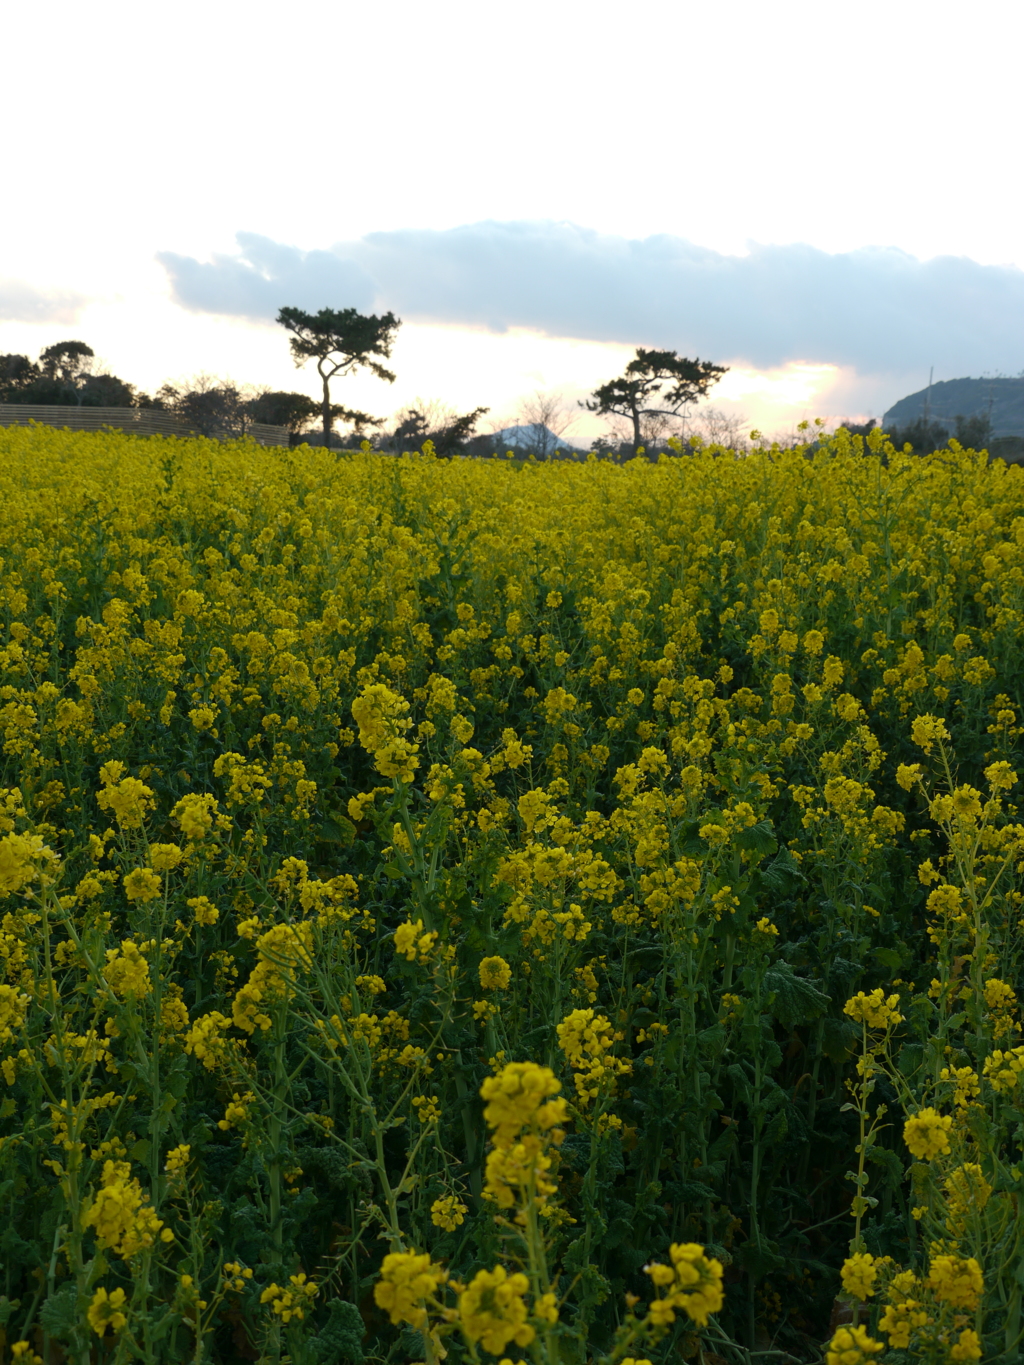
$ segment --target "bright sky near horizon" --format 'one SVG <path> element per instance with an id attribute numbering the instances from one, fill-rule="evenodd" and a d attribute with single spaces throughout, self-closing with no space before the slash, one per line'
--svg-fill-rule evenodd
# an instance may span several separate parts
<path id="1" fill-rule="evenodd" d="M 653 0 L 635 11 L 603 0 L 524 0 L 507 8 L 455 0 L 375 6 L 300 0 L 286 7 L 221 0 L 181 0 L 173 9 L 101 0 L 87 7 L 61 0 L 5 13 L 0 113 L 8 133 L 7 199 L 0 224 L 0 350 L 29 352 L 71 335 L 89 342 L 115 372 L 145 388 L 199 371 L 314 392 L 312 372 L 294 371 L 273 315 L 278 305 L 392 307 L 406 320 L 394 358 L 398 383 L 354 379 L 338 399 L 384 414 L 419 395 L 463 405 L 490 404 L 496 422 L 513 419 L 518 396 L 541 387 L 578 395 L 617 372 L 636 344 L 668 346 L 733 366 L 711 401 L 771 430 L 807 416 L 877 413 L 928 380 L 1024 367 L 1024 235 L 1021 230 L 1019 57 L 1024 21 L 1020 0 L 984 0 L 972 7 L 871 0 L 854 7 L 808 2 Z"/>

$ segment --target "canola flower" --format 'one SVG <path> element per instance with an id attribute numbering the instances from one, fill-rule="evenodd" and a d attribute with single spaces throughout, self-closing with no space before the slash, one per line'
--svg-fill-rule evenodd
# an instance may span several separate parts
<path id="1" fill-rule="evenodd" d="M 459 1247 L 466 1279 L 494 1262 L 489 1236 L 519 1237 L 535 1213 L 556 1275 L 568 1224 L 580 1266 L 558 1282 L 570 1301 L 558 1331 L 582 1334 L 581 1287 L 617 1278 L 622 1239 L 649 1246 L 651 1219 L 695 1230 L 712 1207 L 726 1238 L 766 1236 L 795 1267 L 788 1305 L 825 1339 L 817 1300 L 798 1273 L 809 1197 L 823 1226 L 849 1208 L 842 1143 L 819 1143 L 820 1095 L 839 1093 L 855 1066 L 840 1043 L 851 1023 L 863 1032 L 859 1100 L 877 1115 L 870 1087 L 906 1042 L 926 1046 L 940 1016 L 948 1050 L 890 1123 L 929 1170 L 923 1228 L 943 1243 L 899 1291 L 883 1258 L 833 1256 L 830 1288 L 878 1304 L 879 1332 L 896 1347 L 981 1359 L 986 1308 L 1007 1292 L 985 1239 L 1010 1204 L 1005 1166 L 1019 1112 L 1024 1053 L 1013 942 L 1020 925 L 1020 585 L 1024 578 L 1024 490 L 1019 472 L 956 449 L 923 460 L 842 434 L 801 450 L 700 451 L 664 461 L 515 463 L 408 459 L 4 428 L 0 441 L 0 1089 L 0 1182 L 12 1195 L 11 1302 L 45 1302 L 29 1247 L 73 1224 L 67 1255 L 104 1253 L 120 1280 L 79 1330 L 111 1338 L 166 1308 L 198 1325 L 202 1271 L 176 1263 L 198 1239 L 218 1266 L 237 1266 L 238 1243 L 200 1211 L 219 1200 L 261 1243 L 282 1242 L 271 1280 L 223 1273 L 249 1337 L 273 1330 L 305 1353 L 337 1327 L 330 1296 L 298 1277 L 350 1235 L 356 1264 L 378 1255 L 381 1218 L 392 1246 Z M 747 1302 L 771 1336 L 772 1273 L 717 1291 L 713 1255 L 693 1252 L 630 1284 L 634 1296 L 656 1283 L 645 1332 L 674 1318 L 748 1338 Z M 557 1308 L 535 1284 L 516 1296 L 512 1262 L 472 1312 L 518 1324 L 501 1351 L 535 1353 Z M 458 1295 L 449 1277 L 416 1302 L 438 1331 L 457 1331 Z M 400 1322 L 382 1309 L 368 1353 L 389 1354 Z M 834 944 L 848 963 L 848 1001 L 829 995 Z M 887 1172 L 862 1160 L 864 1219 Z M 159 1350 L 186 1359 L 192 1330 L 179 1320 Z M 764 1111 L 730 1061 L 739 1053 L 754 1066 Z M 35 1341 L 39 1322 L 13 1318 L 8 1341 Z M 851 1362 L 877 1353 L 855 1334 L 839 1345 Z M 973 1150 L 979 1112 L 992 1124 L 988 1148 Z M 606 1337 L 616 1314 L 607 1298 L 593 1310 Z M 737 1162 L 755 1177 L 737 1197 Z"/>
<path id="2" fill-rule="evenodd" d="M 904 1123 L 904 1140 L 912 1155 L 921 1160 L 931 1160 L 950 1151 L 949 1134 L 952 1124 L 952 1117 L 940 1115 L 933 1107 L 924 1107 Z"/>
<path id="3" fill-rule="evenodd" d="M 531 1205 L 545 1213 L 551 1213 L 550 1202 L 557 1193 L 557 1182 L 554 1176 L 555 1154 L 565 1135 L 562 1126 L 568 1118 L 565 1100 L 557 1097 L 562 1086 L 550 1069 L 528 1062 L 508 1064 L 483 1082 L 479 1093 L 486 1102 L 483 1116 L 491 1131 L 491 1148 L 486 1158 L 484 1196 L 503 1210 L 518 1209 L 516 1220 L 524 1223 Z"/>
<path id="4" fill-rule="evenodd" d="M 706 1327 L 710 1316 L 720 1311 L 724 1301 L 722 1284 L 723 1266 L 716 1258 L 705 1256 L 703 1246 L 691 1243 L 670 1245 L 670 1264 L 652 1262 L 643 1268 L 660 1292 L 648 1309 L 649 1318 L 653 1325 L 659 1328 L 673 1324 L 677 1310 L 682 1310 L 689 1319 L 699 1327 Z"/>
<path id="5" fill-rule="evenodd" d="M 937 1298 L 946 1302 L 957 1308 L 972 1310 L 977 1307 L 984 1285 L 984 1276 L 976 1258 L 964 1258 L 950 1254 L 932 1255 L 925 1285 L 934 1292 Z"/>
<path id="6" fill-rule="evenodd" d="M 128 1319 L 125 1310 L 127 1306 L 125 1291 L 120 1287 L 108 1292 L 102 1285 L 93 1294 L 87 1313 L 88 1324 L 99 1337 L 104 1336 L 109 1329 L 115 1334 L 121 1331 L 127 1324 Z"/>
<path id="7" fill-rule="evenodd" d="M 168 1242 L 173 1240 L 173 1234 L 158 1217 L 141 1188 L 138 1178 L 131 1176 L 129 1162 L 104 1160 L 99 1189 L 85 1207 L 82 1217 L 83 1226 L 94 1229 L 100 1246 L 113 1250 L 118 1256 L 126 1259 L 156 1246 L 159 1241 Z"/>
<path id="8" fill-rule="evenodd" d="M 479 967 L 479 979 L 482 988 L 489 990 L 503 990 L 509 986 L 511 979 L 511 969 L 508 963 L 502 958 L 498 956 L 492 956 L 482 960 Z"/>
<path id="9" fill-rule="evenodd" d="M 381 1268 L 381 1276 L 374 1287 L 374 1299 L 377 1305 L 387 1312 L 393 1325 L 404 1321 L 418 1329 L 426 1325 L 428 1316 L 426 1304 L 434 1299 L 447 1279 L 447 1274 L 441 1266 L 434 1263 L 428 1253 L 400 1252 L 386 1255 Z"/>
<path id="10" fill-rule="evenodd" d="M 465 1215 L 469 1212 L 468 1206 L 455 1196 L 443 1196 L 431 1204 L 431 1222 L 437 1227 L 449 1232 L 454 1231 L 465 1222 Z"/>
<path id="11" fill-rule="evenodd" d="M 832 1338 L 825 1355 L 826 1365 L 864 1365 L 884 1350 L 884 1344 L 871 1337 L 863 1326 L 840 1327 Z"/>
<path id="12" fill-rule="evenodd" d="M 580 1103 L 584 1108 L 595 1100 L 604 1085 L 613 1083 L 616 1077 L 629 1074 L 632 1065 L 627 1060 L 612 1055 L 612 1050 L 622 1039 L 622 1034 L 616 1034 L 609 1020 L 592 1009 L 581 1009 L 572 1012 L 558 1025 L 556 1031 L 560 1046 L 574 1072 L 574 1081 Z"/>
<path id="13" fill-rule="evenodd" d="M 887 1336 L 889 1347 L 905 1350 L 909 1348 L 913 1334 L 920 1329 L 928 1326 L 932 1320 L 928 1311 L 918 1300 L 906 1299 L 900 1302 L 886 1306 L 879 1320 L 879 1330 Z"/>
<path id="14" fill-rule="evenodd" d="M 873 1257 L 866 1253 L 855 1253 L 844 1261 L 841 1272 L 841 1278 L 844 1291 L 851 1296 L 863 1301 L 875 1294 L 875 1287 L 878 1271 Z"/>
<path id="15" fill-rule="evenodd" d="M 520 1348 L 529 1347 L 536 1335 L 536 1329 L 529 1323 L 526 1296 L 529 1286 L 528 1278 L 522 1273 L 509 1274 L 500 1264 L 491 1271 L 480 1270 L 458 1297 L 459 1326 L 471 1346 L 479 1342 L 490 1355 L 501 1356 L 512 1343 Z"/>
<path id="16" fill-rule="evenodd" d="M 271 1312 L 285 1324 L 295 1320 L 302 1321 L 310 1307 L 311 1301 L 319 1293 L 319 1287 L 312 1281 L 308 1280 L 304 1272 L 289 1277 L 288 1284 L 283 1287 L 274 1282 L 261 1292 L 260 1301 L 261 1305 L 269 1305 Z"/>
<path id="17" fill-rule="evenodd" d="M 886 996 L 880 987 L 869 993 L 860 992 L 847 1001 L 844 1007 L 844 1013 L 854 1020 L 861 1022 L 874 1029 L 887 1028 L 899 1023 L 903 1017 L 899 1011 L 899 995 Z"/>

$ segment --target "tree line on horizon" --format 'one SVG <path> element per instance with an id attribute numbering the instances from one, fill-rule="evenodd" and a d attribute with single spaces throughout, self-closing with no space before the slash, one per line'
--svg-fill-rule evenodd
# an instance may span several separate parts
<path id="1" fill-rule="evenodd" d="M 293 362 L 300 368 L 314 361 L 322 392 L 318 400 L 304 393 L 259 388 L 205 375 L 163 385 L 152 396 L 113 374 L 96 371 L 94 350 L 80 340 L 61 341 L 43 349 L 35 362 L 21 354 L 0 355 L 0 403 L 76 407 L 130 407 L 165 411 L 180 418 L 201 435 L 231 439 L 246 435 L 257 422 L 287 429 L 291 444 L 311 443 L 346 449 L 367 439 L 374 448 L 392 453 L 421 449 L 428 440 L 437 455 L 497 455 L 503 431 L 480 435 L 476 428 L 490 409 L 481 405 L 463 414 L 443 402 L 419 400 L 399 411 L 389 430 L 382 419 L 332 400 L 331 383 L 364 368 L 385 383 L 394 383 L 395 373 L 386 366 L 402 321 L 392 313 L 363 315 L 353 308 L 308 311 L 282 306 L 276 321 L 287 330 Z M 616 458 L 656 455 L 672 436 L 686 438 L 686 417 L 728 370 L 711 362 L 679 356 L 675 351 L 639 347 L 621 375 L 600 385 L 575 407 L 609 419 L 609 430 L 587 447 Z M 521 404 L 520 424 L 514 428 L 517 452 L 543 459 L 579 453 L 565 438 L 573 423 L 572 408 L 558 395 L 538 394 Z M 944 445 L 953 433 L 946 424 L 923 419 L 888 434 L 895 446 L 923 454 Z M 742 447 L 741 421 L 713 411 L 705 415 L 704 440 Z M 956 418 L 955 436 L 962 446 L 981 449 L 991 436 L 991 422 L 982 414 Z M 876 425 L 874 419 L 865 424 L 843 423 L 852 434 L 867 435 Z"/>
<path id="2" fill-rule="evenodd" d="M 130 407 L 175 413 L 202 435 L 239 437 L 258 422 L 287 428 L 295 444 L 311 439 L 330 447 L 369 439 L 378 449 L 396 451 L 419 449 L 428 440 L 437 454 L 481 453 L 501 432 L 478 436 L 476 428 L 489 409 L 482 405 L 462 414 L 442 403 L 419 401 L 401 410 L 389 432 L 382 419 L 332 400 L 331 383 L 364 368 L 387 384 L 397 377 L 387 366 L 401 321 L 392 313 L 363 315 L 353 308 L 308 311 L 282 306 L 276 321 L 288 331 L 291 354 L 297 368 L 314 361 L 323 394 L 319 400 L 302 393 L 259 389 L 201 375 L 184 382 L 164 384 L 153 396 L 115 375 L 96 371 L 94 350 L 80 340 L 61 341 L 43 349 L 36 361 L 23 354 L 0 355 L 0 403 L 76 407 Z M 609 450 L 626 447 L 633 456 L 654 442 L 663 444 L 667 429 L 726 372 L 725 367 L 680 356 L 674 351 L 639 348 L 623 374 L 598 387 L 578 406 L 618 424 L 598 443 Z M 522 405 L 528 421 L 516 430 L 535 431 L 545 459 L 557 452 L 547 448 L 570 427 L 558 396 L 539 395 Z M 334 435 L 338 422 L 348 426 L 344 439 Z"/>

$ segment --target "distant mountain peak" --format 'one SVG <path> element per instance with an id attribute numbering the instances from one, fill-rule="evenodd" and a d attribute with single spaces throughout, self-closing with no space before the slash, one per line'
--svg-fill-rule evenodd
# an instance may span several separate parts
<path id="1" fill-rule="evenodd" d="M 502 442 L 509 448 L 520 449 L 551 451 L 556 449 L 566 451 L 574 450 L 572 443 L 560 437 L 543 423 L 512 425 L 494 433 L 491 439 Z"/>

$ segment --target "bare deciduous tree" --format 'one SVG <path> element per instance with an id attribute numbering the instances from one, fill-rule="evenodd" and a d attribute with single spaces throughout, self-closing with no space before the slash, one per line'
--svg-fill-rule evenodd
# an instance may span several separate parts
<path id="1" fill-rule="evenodd" d="M 696 436 L 706 445 L 717 445 L 734 449 L 746 448 L 749 421 L 743 413 L 728 413 L 715 407 L 705 407 L 684 420 L 684 440 Z"/>
<path id="2" fill-rule="evenodd" d="M 537 391 L 531 397 L 520 399 L 516 425 L 533 428 L 533 453 L 544 459 L 549 459 L 564 440 L 567 444 L 568 433 L 579 420 L 579 415 L 574 404 L 565 398 L 562 393 Z"/>
<path id="3" fill-rule="evenodd" d="M 455 408 L 438 400 L 415 399 L 414 403 L 396 413 L 394 429 L 381 443 L 383 448 L 398 452 L 420 449 L 427 440 L 431 442 L 436 454 L 449 457 L 460 452 L 471 437 L 478 420 L 489 410 L 485 407 L 479 407 L 466 414 L 459 414 Z"/>
<path id="4" fill-rule="evenodd" d="M 180 417 L 203 436 L 234 440 L 246 435 L 254 420 L 253 409 L 264 391 L 247 385 L 240 386 L 227 379 L 219 379 L 204 372 L 189 378 L 163 385 L 156 396 L 160 406 Z"/>

